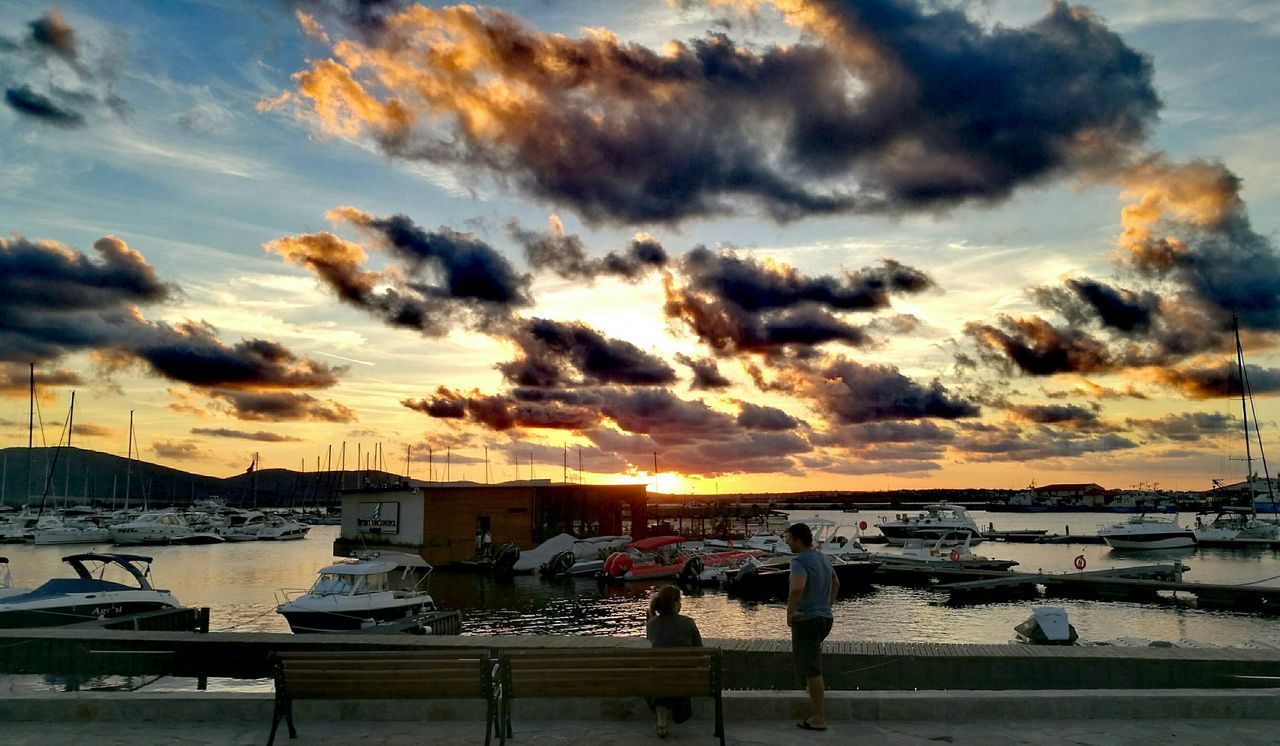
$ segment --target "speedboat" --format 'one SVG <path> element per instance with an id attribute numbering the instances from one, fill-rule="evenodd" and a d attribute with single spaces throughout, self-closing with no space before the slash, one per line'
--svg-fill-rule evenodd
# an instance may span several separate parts
<path id="1" fill-rule="evenodd" d="M 110 526 L 109 531 L 111 539 L 117 544 L 124 545 L 181 543 L 195 533 L 183 515 L 171 509 L 164 509 L 145 512 L 131 521 Z"/>
<path id="2" fill-rule="evenodd" d="M 168 608 L 179 608 L 180 604 L 169 591 L 154 588 L 149 581 L 151 558 L 137 555 L 106 553 L 87 553 L 67 556 L 62 559 L 74 569 L 76 578 L 54 578 L 35 589 L 14 595 L 0 597 L 0 628 L 49 627 L 131 615 Z M 116 576 L 115 580 L 105 579 L 108 572 Z"/>
<path id="3" fill-rule="evenodd" d="M 732 594 L 741 598 L 754 599 L 785 599 L 789 591 L 791 557 L 775 557 L 748 560 L 726 578 L 726 588 Z M 827 558 L 840 584 L 841 594 L 870 587 L 873 574 L 881 566 L 879 562 L 858 559 L 846 560 L 839 556 L 828 554 Z"/>
<path id="4" fill-rule="evenodd" d="M 886 569 L 927 567 L 949 569 L 1007 570 L 1018 565 L 1018 561 L 993 559 L 975 554 L 971 548 L 972 537 L 968 532 L 959 532 L 958 536 L 945 535 L 932 542 L 917 538 L 907 540 L 900 554 L 882 552 L 869 554 L 873 558 L 883 561 Z"/>
<path id="5" fill-rule="evenodd" d="M 283 615 L 294 633 L 326 633 L 355 631 L 383 624 L 397 623 L 435 610 L 435 604 L 426 587 L 432 567 L 418 555 L 403 553 L 384 552 L 364 554 L 357 558 L 327 566 L 318 571 L 318 578 L 306 593 L 290 598 L 286 591 L 284 602 L 277 606 L 276 613 Z"/>
<path id="6" fill-rule="evenodd" d="M 63 516 L 50 521 L 38 523 L 33 532 L 33 540 L 36 545 L 81 544 L 103 544 L 111 542 L 110 531 L 87 517 Z"/>
<path id="7" fill-rule="evenodd" d="M 267 517 L 262 513 L 255 510 L 247 510 L 225 509 L 219 513 L 211 524 L 212 530 L 228 542 L 256 541 L 262 528 L 267 525 Z"/>
<path id="8" fill-rule="evenodd" d="M 1204 521 L 1205 515 L 1197 515 L 1194 533 L 1198 544 L 1209 546 L 1239 546 L 1275 542 L 1280 542 L 1280 523 L 1258 519 L 1250 508 L 1223 507 L 1209 522 Z"/>
<path id="9" fill-rule="evenodd" d="M 968 514 L 964 507 L 951 504 L 935 504 L 925 506 L 925 511 L 916 515 L 899 514 L 891 521 L 883 521 L 875 525 L 891 545 L 903 546 L 908 539 L 917 538 L 928 540 L 936 540 L 946 536 L 958 536 L 958 532 L 965 532 L 971 535 L 970 542 L 977 543 L 983 540 L 982 533 L 976 523 Z"/>
<path id="10" fill-rule="evenodd" d="M 1153 516 L 1140 514 L 1132 516 L 1124 522 L 1112 525 L 1100 525 L 1098 535 L 1114 550 L 1152 550 L 1196 547 L 1197 538 L 1193 530 L 1178 525 L 1176 516 Z"/>
<path id="11" fill-rule="evenodd" d="M 0 543 L 24 543 L 32 540 L 34 529 L 39 519 L 38 515 L 24 508 L 23 510 L 13 515 L 8 516 L 0 525 Z"/>

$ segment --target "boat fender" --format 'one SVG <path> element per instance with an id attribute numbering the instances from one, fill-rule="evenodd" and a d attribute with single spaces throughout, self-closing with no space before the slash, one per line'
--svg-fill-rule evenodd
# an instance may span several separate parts
<path id="1" fill-rule="evenodd" d="M 685 562 L 680 571 L 680 577 L 687 583 L 697 582 L 701 573 L 704 569 L 704 564 L 701 558 L 697 557 L 692 557 Z"/>
<path id="2" fill-rule="evenodd" d="M 952 549 L 949 554 L 948 557 L 949 560 L 954 563 L 959 562 L 960 558 L 960 555 L 957 549 Z"/>

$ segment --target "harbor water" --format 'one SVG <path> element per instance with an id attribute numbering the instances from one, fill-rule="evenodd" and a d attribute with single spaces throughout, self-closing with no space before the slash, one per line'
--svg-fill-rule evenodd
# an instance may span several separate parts
<path id="1" fill-rule="evenodd" d="M 1280 643 L 1280 628 L 1274 618 L 1253 614 L 1195 608 L 1192 599 L 1164 597 L 1158 604 L 1054 599 L 1007 602 L 958 607 L 948 606 L 945 595 L 927 589 L 877 585 L 872 589 L 837 601 L 832 640 L 903 641 L 954 643 L 1003 643 L 1012 640 L 1014 626 L 1026 619 L 1034 606 L 1064 606 L 1083 643 L 1111 642 L 1124 638 L 1194 642 L 1226 646 L 1257 640 Z M 288 632 L 287 623 L 273 611 L 283 591 L 304 592 L 320 567 L 330 562 L 338 527 L 318 526 L 302 541 L 118 549 L 154 557 L 153 572 L 155 586 L 170 589 L 183 604 L 211 608 L 211 631 Z M 654 583 L 604 587 L 589 579 L 549 581 L 531 575 L 505 579 L 438 569 L 431 577 L 431 592 L 440 608 L 462 611 L 465 634 L 527 634 L 643 636 L 646 604 Z M 1018 571 L 1074 572 L 1074 559 L 1083 555 L 1088 570 L 1179 561 L 1189 567 L 1186 582 L 1280 586 L 1280 551 L 1208 549 L 1137 553 L 1113 551 L 1099 544 L 1011 544 L 987 541 L 973 548 L 978 555 L 1019 561 Z M 683 612 L 695 618 L 705 638 L 788 638 L 781 601 L 743 601 L 716 590 L 689 593 Z M 1108 514 L 1021 514 L 970 512 L 983 528 L 992 522 L 997 530 L 1046 529 L 1051 533 L 1096 534 L 1099 524 L 1122 521 L 1125 516 Z M 13 545 L 4 547 L 16 586 L 32 587 L 67 571 L 60 558 L 90 547 Z M 886 512 L 795 511 L 796 519 L 812 516 L 876 524 Z M 868 544 L 872 552 L 897 552 L 886 545 Z M 1182 514 L 1179 523 L 1191 524 L 1195 516 Z"/>

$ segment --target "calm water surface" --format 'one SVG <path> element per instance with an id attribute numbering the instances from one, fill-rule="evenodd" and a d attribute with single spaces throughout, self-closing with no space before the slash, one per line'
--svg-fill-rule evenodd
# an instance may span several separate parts
<path id="1" fill-rule="evenodd" d="M 1225 646 L 1257 639 L 1280 643 L 1280 631 L 1274 618 L 1229 612 L 1198 610 L 1179 600 L 1144 604 L 1066 600 L 1024 601 L 953 608 L 944 604 L 945 596 L 924 589 L 878 586 L 872 591 L 838 600 L 832 640 L 1004 643 L 1013 638 L 1012 629 L 1038 605 L 1064 606 L 1083 641 L 1095 642 L 1127 637 L 1173 640 L 1184 639 Z M 308 588 L 318 568 L 330 562 L 338 527 L 315 527 L 305 541 L 255 542 L 204 546 L 148 547 L 136 551 L 154 557 L 153 573 L 157 586 L 170 588 L 184 605 L 211 607 L 211 630 L 288 632 L 287 624 L 274 611 L 281 590 Z M 440 608 L 462 610 L 466 634 L 571 634 L 641 636 L 651 583 L 603 588 L 591 580 L 547 581 L 528 576 L 503 581 L 478 575 L 436 571 L 430 588 Z M 1020 561 L 1021 571 L 1071 572 L 1074 557 L 1084 554 L 1090 570 L 1179 560 L 1190 567 L 1187 581 L 1230 583 L 1255 582 L 1280 588 L 1280 552 L 1269 550 L 1189 550 L 1143 554 L 1115 553 L 1103 545 L 1044 545 L 986 542 L 975 548 L 980 555 Z M 683 610 L 697 621 L 704 636 L 728 638 L 787 638 L 781 602 L 744 602 L 715 590 L 689 596 Z M 981 526 L 993 521 L 997 529 L 1044 528 L 1056 533 L 1095 534 L 1099 523 L 1120 521 L 1124 517 L 1099 514 L 993 514 L 972 513 Z M 88 548 L 6 546 L 15 585 L 31 587 L 66 572 L 60 557 Z M 796 512 L 797 517 L 813 516 L 878 522 L 882 511 L 866 511 L 857 515 L 834 512 Z M 882 545 L 869 545 L 873 551 L 894 551 Z M 1188 524 L 1195 517 L 1184 513 L 1180 522 Z"/>

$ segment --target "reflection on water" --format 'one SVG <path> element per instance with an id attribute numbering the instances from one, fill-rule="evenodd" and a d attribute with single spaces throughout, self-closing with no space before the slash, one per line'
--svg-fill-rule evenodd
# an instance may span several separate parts
<path id="1" fill-rule="evenodd" d="M 923 588 L 878 586 L 872 591 L 838 600 L 832 640 L 911 641 L 1001 643 L 1013 639 L 1012 629 L 1038 605 L 1064 606 L 1084 642 L 1130 637 L 1232 644 L 1255 639 L 1278 641 L 1275 620 L 1261 616 L 1195 609 L 1182 600 L 1143 604 L 1056 599 L 948 607 L 945 596 Z M 307 589 L 317 569 L 329 563 L 337 527 L 320 526 L 305 540 L 279 543 L 261 542 L 185 547 L 146 547 L 135 552 L 153 556 L 156 586 L 170 588 L 184 605 L 210 606 L 212 630 L 288 632 L 287 624 L 274 611 L 280 589 Z M 432 575 L 431 592 L 441 608 L 463 611 L 465 634 L 540 634 L 642 636 L 648 597 L 657 585 L 599 586 L 592 580 L 545 581 L 529 575 L 506 580 L 439 570 Z M 1075 556 L 1084 555 L 1088 570 L 1177 561 L 1190 567 L 1185 580 L 1229 584 L 1255 581 L 1280 587 L 1280 552 L 1268 550 L 1175 550 L 1171 552 L 1117 553 L 1102 545 L 1041 545 L 986 542 L 974 548 L 979 554 L 1018 561 L 1020 571 L 1072 572 Z M 711 638 L 788 638 L 781 601 L 742 601 L 717 591 L 690 594 L 683 610 L 697 621 L 704 636 Z M 1047 528 L 1056 533 L 1094 534 L 1099 523 L 1120 521 L 1123 517 L 1088 514 L 1030 515 L 974 512 L 980 526 L 992 522 L 1000 529 Z M 22 546 L 6 547 L 16 585 L 34 586 L 66 572 L 60 557 L 89 548 Z M 825 513 L 829 517 L 877 522 L 878 515 Z M 895 551 L 882 545 L 872 545 L 872 551 Z"/>

